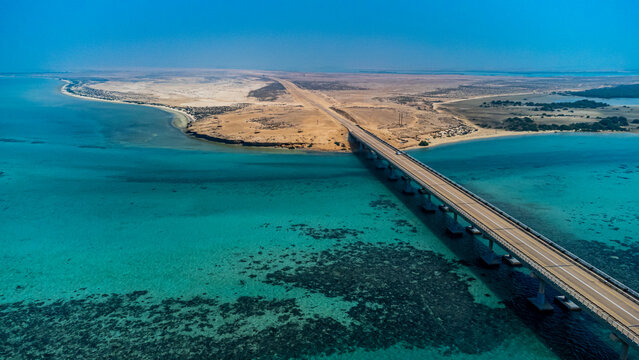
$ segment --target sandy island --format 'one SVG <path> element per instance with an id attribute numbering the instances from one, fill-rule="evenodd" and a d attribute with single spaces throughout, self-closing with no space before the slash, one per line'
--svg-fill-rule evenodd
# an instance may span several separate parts
<path id="1" fill-rule="evenodd" d="M 77 74 L 64 79 L 63 93 L 80 98 L 152 106 L 175 114 L 174 125 L 192 137 L 221 143 L 325 151 L 350 151 L 347 131 L 337 122 L 317 109 L 293 97 L 277 79 L 289 81 L 296 86 L 320 95 L 333 109 L 401 149 L 410 149 L 484 138 L 553 132 L 521 129 L 509 131 L 502 121 L 510 117 L 528 117 L 539 123 L 565 124 L 577 122 L 593 122 L 608 116 L 639 117 L 638 107 L 618 107 L 575 109 L 556 109 L 550 114 L 520 105 L 512 100 L 541 99 L 568 89 L 584 89 L 639 80 L 634 78 L 618 77 L 575 78 L 571 77 L 533 78 L 501 76 L 302 73 L 218 70 L 172 71 L 150 74 L 129 72 L 96 74 Z M 514 102 L 495 105 L 494 99 L 507 99 Z M 635 127 L 628 126 L 625 130 L 636 131 Z"/>

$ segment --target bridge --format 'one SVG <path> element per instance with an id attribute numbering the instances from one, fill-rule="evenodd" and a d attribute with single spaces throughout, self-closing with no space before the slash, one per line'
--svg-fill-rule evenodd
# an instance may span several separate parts
<path id="1" fill-rule="evenodd" d="M 489 255 L 482 257 L 487 264 L 494 264 L 498 258 L 492 250 L 494 242 L 527 266 L 540 282 L 538 294 L 528 300 L 540 311 L 553 310 L 545 294 L 545 285 L 549 284 L 588 311 L 597 319 L 611 327 L 611 338 L 622 343 L 621 359 L 627 358 L 629 345 L 639 346 L 639 294 L 532 229 L 438 172 L 395 147 L 333 110 L 329 101 L 319 95 L 299 88 L 288 81 L 277 79 L 298 101 L 320 110 L 344 126 L 351 137 L 369 157 L 376 160 L 381 167 L 388 167 L 389 179 L 397 179 L 401 173 L 404 180 L 405 192 L 413 192 L 413 184 L 417 185 L 424 198 L 424 209 L 436 209 L 431 201 L 431 195 L 447 206 L 453 214 L 449 228 L 451 232 L 458 233 L 457 216 L 462 217 L 474 227 L 482 231 L 489 242 Z"/>

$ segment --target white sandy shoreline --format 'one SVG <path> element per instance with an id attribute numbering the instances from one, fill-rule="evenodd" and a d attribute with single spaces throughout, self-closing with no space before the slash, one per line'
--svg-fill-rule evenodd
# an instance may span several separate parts
<path id="1" fill-rule="evenodd" d="M 418 150 L 420 149 L 425 150 L 434 148 L 445 145 L 453 145 L 458 143 L 462 143 L 483 140 L 517 137 L 522 136 L 549 135 L 553 134 L 568 133 L 575 133 L 577 132 L 557 131 L 539 131 L 535 132 L 508 132 L 500 134 L 488 134 L 471 137 L 463 137 L 463 136 L 452 138 L 451 140 L 440 142 L 423 147 L 424 146 L 412 146 L 401 150 L 404 151 Z"/>
<path id="2" fill-rule="evenodd" d="M 174 116 L 172 123 L 172 125 L 183 132 L 190 121 L 195 121 L 195 118 L 191 115 L 183 111 L 172 108 L 166 106 L 141 103 L 135 103 L 116 100 L 109 100 L 75 94 L 68 91 L 67 87 L 71 82 L 65 79 L 61 79 L 65 84 L 61 88 L 60 92 L 66 95 L 85 100 L 98 101 L 104 102 L 124 104 L 131 105 L 137 105 L 156 108 L 170 113 Z"/>

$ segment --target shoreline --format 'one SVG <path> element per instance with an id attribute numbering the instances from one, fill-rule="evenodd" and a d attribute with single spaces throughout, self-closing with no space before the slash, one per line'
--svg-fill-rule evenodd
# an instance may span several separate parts
<path id="1" fill-rule="evenodd" d="M 182 134 L 195 140 L 214 144 L 235 145 L 246 147 L 264 148 L 275 149 L 300 150 L 305 152 L 320 153 L 343 153 L 348 151 L 339 151 L 323 150 L 295 147 L 303 144 L 297 143 L 264 143 L 214 137 L 209 135 L 192 132 L 187 129 L 187 125 L 191 122 L 196 122 L 195 118 L 191 115 L 183 111 L 166 106 L 117 100 L 110 100 L 82 95 L 75 94 L 68 91 L 67 86 L 71 84 L 71 81 L 64 79 L 59 79 L 65 83 L 60 89 L 62 94 L 84 100 L 131 105 L 137 105 L 155 108 L 173 114 L 173 119 L 171 125 L 182 132 Z"/>
<path id="2" fill-rule="evenodd" d="M 171 113 L 174 117 L 171 125 L 180 130 L 186 135 L 185 129 L 189 122 L 195 121 L 195 118 L 191 115 L 183 111 L 168 107 L 168 106 L 148 104 L 144 103 L 138 103 L 116 100 L 110 100 L 76 94 L 69 92 L 67 88 L 71 83 L 69 80 L 63 79 L 59 79 L 65 83 L 60 90 L 62 94 L 73 97 L 85 100 L 99 101 L 103 102 L 143 106 L 155 108 Z"/>
<path id="3" fill-rule="evenodd" d="M 443 142 L 423 147 L 417 146 L 401 149 L 402 151 L 423 150 L 428 150 L 429 148 L 433 148 L 444 145 L 453 145 L 457 143 L 470 142 L 478 140 L 505 138 L 524 136 L 528 136 L 562 134 L 598 135 L 613 135 L 615 134 L 620 135 L 639 136 L 639 134 L 637 133 L 626 131 L 602 131 L 596 132 L 570 131 L 551 130 L 547 131 L 532 131 L 510 132 L 502 134 L 488 134 L 479 136 L 464 138 L 459 137 L 447 142 Z"/>
<path id="4" fill-rule="evenodd" d="M 71 81 L 64 79 L 59 79 L 64 83 L 60 89 L 62 94 L 84 100 L 151 107 L 167 112 L 173 115 L 172 126 L 179 130 L 186 136 L 198 141 L 203 141 L 214 144 L 235 145 L 246 147 L 299 150 L 306 152 L 335 153 L 343 153 L 344 151 L 309 149 L 310 148 L 297 148 L 302 144 L 296 143 L 263 143 L 244 141 L 240 139 L 230 139 L 214 137 L 209 135 L 192 132 L 186 129 L 189 123 L 196 121 L 193 116 L 181 110 L 178 110 L 167 106 L 117 100 L 110 100 L 82 95 L 69 92 L 67 88 Z M 518 136 L 537 135 L 544 135 L 558 133 L 574 133 L 570 131 L 534 131 L 516 132 L 501 130 L 494 132 L 486 133 L 486 129 L 478 128 L 477 131 L 469 134 L 451 137 L 439 138 L 426 146 L 416 145 L 400 149 L 403 151 L 425 150 L 443 145 L 448 145 L 462 142 Z M 467 100 L 469 99 L 456 99 L 437 104 L 443 104 Z M 477 98 L 491 97 L 496 95 L 490 95 Z"/>
<path id="5" fill-rule="evenodd" d="M 539 131 L 535 132 L 529 131 L 515 132 L 505 131 L 505 129 L 503 133 L 481 134 L 477 134 L 471 133 L 470 136 L 464 135 L 448 138 L 444 138 L 447 140 L 434 142 L 426 146 L 419 146 L 419 145 L 407 147 L 400 150 L 404 151 L 408 151 L 420 149 L 424 150 L 444 145 L 449 145 L 457 143 L 478 140 L 493 139 L 511 137 L 519 136 L 536 135 L 544 135 L 558 133 L 563 133 L 560 131 Z"/>

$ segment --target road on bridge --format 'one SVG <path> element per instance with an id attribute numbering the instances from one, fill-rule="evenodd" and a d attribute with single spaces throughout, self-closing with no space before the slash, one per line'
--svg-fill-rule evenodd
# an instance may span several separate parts
<path id="1" fill-rule="evenodd" d="M 461 215 L 495 239 L 501 246 L 521 259 L 530 267 L 605 321 L 635 345 L 639 347 L 639 300 L 599 274 L 572 258 L 534 234 L 530 229 L 519 224 L 493 207 L 488 205 L 445 177 L 420 163 L 403 152 L 398 153 L 394 148 L 335 111 L 331 109 L 331 103 L 320 95 L 301 89 L 289 81 L 277 79 L 295 99 L 306 106 L 317 108 L 346 127 L 353 137 L 362 142 L 375 152 L 441 200 L 447 203 Z"/>

